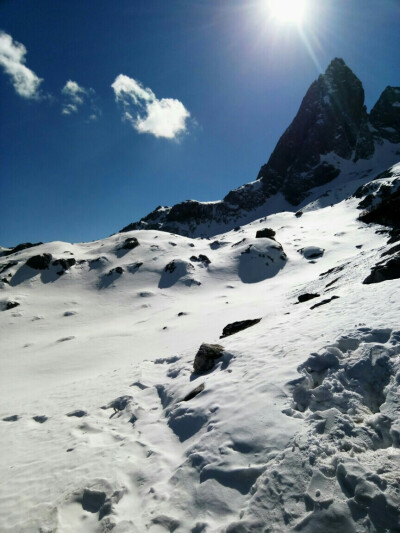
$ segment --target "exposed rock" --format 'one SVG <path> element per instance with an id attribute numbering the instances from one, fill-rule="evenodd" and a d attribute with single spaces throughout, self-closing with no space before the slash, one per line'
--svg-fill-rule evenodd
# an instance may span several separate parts
<path id="1" fill-rule="evenodd" d="M 175 271 L 176 267 L 175 261 L 173 260 L 165 266 L 164 271 L 169 273 L 173 273 Z"/>
<path id="2" fill-rule="evenodd" d="M 19 415 L 12 415 L 5 417 L 1 420 L 8 422 L 12 422 L 16 421 L 20 418 Z"/>
<path id="3" fill-rule="evenodd" d="M 189 401 L 195 397 L 203 391 L 205 387 L 205 384 L 203 383 L 194 389 L 183 398 L 182 401 Z"/>
<path id="4" fill-rule="evenodd" d="M 86 511 L 93 513 L 98 513 L 105 502 L 106 498 L 106 494 L 105 492 L 89 489 L 84 489 L 81 500 L 82 508 Z"/>
<path id="5" fill-rule="evenodd" d="M 12 261 L 10 262 L 9 262 L 0 266 L 0 274 L 4 272 L 10 268 L 17 265 L 18 263 L 16 261 Z"/>
<path id="6" fill-rule="evenodd" d="M 363 282 L 363 284 L 369 284 L 378 283 L 389 280 L 400 279 L 400 253 L 398 253 L 393 257 L 386 261 L 379 263 L 372 269 L 370 274 Z"/>
<path id="7" fill-rule="evenodd" d="M 9 310 L 14 308 L 20 305 L 20 303 L 15 301 L 8 301 L 6 304 L 6 310 Z"/>
<path id="8" fill-rule="evenodd" d="M 52 259 L 52 255 L 48 253 L 44 253 L 44 254 L 33 256 L 29 258 L 26 262 L 26 265 L 36 270 L 43 270 L 48 269 Z"/>
<path id="9" fill-rule="evenodd" d="M 301 303 L 308 301 L 312 299 L 320 296 L 319 294 L 315 293 L 305 293 L 303 294 L 298 296 L 298 302 Z"/>
<path id="10" fill-rule="evenodd" d="M 11 249 L 3 252 L 2 255 L 4 256 L 8 256 L 20 251 L 43 244 L 42 242 L 34 243 L 34 244 L 27 242 L 29 243 L 22 243 Z"/>
<path id="11" fill-rule="evenodd" d="M 324 249 L 321 248 L 316 246 L 308 246 L 301 249 L 297 251 L 307 259 L 314 259 L 322 257 L 324 253 Z"/>
<path id="12" fill-rule="evenodd" d="M 135 237 L 131 237 L 126 239 L 123 244 L 119 249 L 120 250 L 131 250 L 135 248 L 140 245 L 139 241 Z"/>
<path id="13" fill-rule="evenodd" d="M 45 423 L 48 419 L 48 417 L 44 415 L 39 415 L 32 417 L 34 421 L 35 421 L 42 424 L 43 423 Z"/>
<path id="14" fill-rule="evenodd" d="M 122 267 L 118 266 L 110 270 L 107 274 L 107 276 L 109 276 L 115 273 L 119 275 L 123 274 L 124 270 Z"/>
<path id="15" fill-rule="evenodd" d="M 246 329 L 254 325 L 255 325 L 261 321 L 261 318 L 257 319 L 252 319 L 231 323 L 224 327 L 223 330 L 222 334 L 219 338 L 223 338 L 234 334 L 238 332 Z"/>
<path id="16" fill-rule="evenodd" d="M 388 86 L 383 92 L 375 105 L 371 111 L 370 116 L 370 121 L 372 125 L 377 131 L 379 136 L 393 143 L 400 143 L 400 88 Z"/>
<path id="17" fill-rule="evenodd" d="M 76 417 L 80 418 L 83 417 L 87 415 L 87 412 L 83 410 L 75 410 L 70 412 L 65 416 L 72 417 Z"/>
<path id="18" fill-rule="evenodd" d="M 126 395 L 123 396 L 119 397 L 110 402 L 105 408 L 108 409 L 108 408 L 112 408 L 116 411 L 123 411 L 132 400 L 132 396 Z"/>
<path id="19" fill-rule="evenodd" d="M 201 254 L 198 255 L 200 256 L 192 256 L 190 257 L 190 261 L 195 262 L 200 262 L 207 266 L 210 264 L 211 264 L 211 260 L 205 255 Z"/>
<path id="20" fill-rule="evenodd" d="M 319 302 L 311 307 L 310 308 L 311 310 L 323 305 L 324 305 L 331 302 L 332 301 L 339 298 L 339 296 L 332 296 L 331 298 L 322 300 L 323 301 Z"/>
<path id="21" fill-rule="evenodd" d="M 195 357 L 193 365 L 194 371 L 195 373 L 199 373 L 206 372 L 214 367 L 216 360 L 221 357 L 224 350 L 223 346 L 216 344 L 209 344 L 203 343 L 200 347 Z"/>
<path id="22" fill-rule="evenodd" d="M 256 238 L 267 238 L 274 239 L 276 233 L 273 229 L 269 228 L 263 228 L 265 229 L 258 230 L 256 233 Z"/>
<path id="23" fill-rule="evenodd" d="M 68 270 L 70 267 L 75 265 L 76 263 L 76 259 L 72 258 L 66 258 L 68 259 L 60 258 L 62 259 L 58 259 L 54 260 L 52 264 L 55 266 L 61 266 L 64 270 Z"/>

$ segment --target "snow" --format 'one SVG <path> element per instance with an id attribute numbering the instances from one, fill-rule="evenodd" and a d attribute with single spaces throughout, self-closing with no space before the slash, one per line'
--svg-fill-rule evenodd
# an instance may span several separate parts
<path id="1" fill-rule="evenodd" d="M 359 221 L 358 199 L 344 199 L 366 180 L 357 175 L 351 183 L 331 186 L 331 192 L 297 218 L 292 212 L 282 211 L 210 239 L 193 239 L 156 231 L 133 231 L 90 243 L 48 243 L 1 258 L 2 264 L 18 261 L 2 273 L 0 300 L 1 376 L 0 399 L 1 476 L 0 501 L 0 530 L 6 532 L 138 532 L 206 532 L 273 531 L 395 531 L 399 529 L 400 423 L 398 384 L 400 374 L 399 279 L 368 285 L 362 283 L 387 247 L 385 234 Z M 202 375 L 193 374 L 193 358 L 202 342 L 222 344 L 225 351 L 212 370 Z M 49 252 L 54 259 L 75 258 L 76 264 L 58 276 L 59 265 L 40 272 L 25 265 L 27 258 Z M 262 317 L 260 323 L 226 338 L 218 339 L 227 323 Z M 265 227 L 275 230 L 275 239 L 255 238 L 256 231 Z M 136 237 L 140 245 L 130 251 L 121 249 L 126 238 Z M 182 399 L 202 383 L 205 389 L 188 402 Z M 310 302 L 297 303 L 299 294 L 320 294 Z M 7 301 L 17 301 L 20 306 L 4 311 Z M 32 419 L 36 416 L 48 417 L 42 424 Z M 211 263 L 190 258 L 206 256 Z M 3 420 L 17 414 L 16 421 Z"/>

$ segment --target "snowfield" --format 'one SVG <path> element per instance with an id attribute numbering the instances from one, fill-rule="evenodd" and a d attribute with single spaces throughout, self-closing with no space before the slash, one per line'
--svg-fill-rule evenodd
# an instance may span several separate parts
<path id="1" fill-rule="evenodd" d="M 115 235 L 100 241 L 78 244 L 50 242 L 0 258 L 0 314 L 1 348 L 1 444 L 0 531 L 10 532 L 215 533 L 278 532 L 400 532 L 400 279 L 362 284 L 392 244 L 388 244 L 388 228 L 358 221 L 360 199 L 352 197 L 332 205 L 327 191 L 323 205 L 313 204 L 300 217 L 290 212 L 278 213 L 209 239 L 193 239 L 156 231 L 134 231 Z M 210 371 L 193 373 L 194 359 L 201 343 L 220 344 L 223 350 Z M 253 319 L 262 321 L 220 340 L 226 324 Z M 31 257 L 47 254 L 48 268 L 37 269 L 25 264 Z M 272 228 L 276 236 L 256 238 L 257 230 Z"/>

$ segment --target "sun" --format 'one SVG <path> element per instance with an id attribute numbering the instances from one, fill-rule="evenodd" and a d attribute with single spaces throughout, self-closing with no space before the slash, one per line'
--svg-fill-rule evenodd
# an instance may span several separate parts
<path id="1" fill-rule="evenodd" d="M 290 24 L 295 24 L 299 25 L 303 22 L 307 9 L 307 0 L 267 0 L 268 5 L 270 12 L 272 18 L 281 23 Z"/>

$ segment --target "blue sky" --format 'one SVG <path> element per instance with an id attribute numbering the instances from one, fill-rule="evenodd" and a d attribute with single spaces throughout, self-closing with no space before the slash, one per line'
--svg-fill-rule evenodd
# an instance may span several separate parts
<path id="1" fill-rule="evenodd" d="M 260 166 L 265 163 L 279 138 L 293 118 L 309 85 L 334 57 L 342 57 L 363 83 L 369 110 L 387 84 L 400 86 L 400 2 L 396 0 L 310 0 L 301 35 L 297 27 L 273 19 L 264 0 L 23 0 L 2 0 L 0 4 L 0 163 L 1 183 L 0 210 L 0 245 L 11 246 L 22 242 L 61 240 L 75 242 L 103 238 L 161 205 L 170 205 L 191 198 L 205 201 L 221 199 L 228 191 L 256 178 Z"/>

